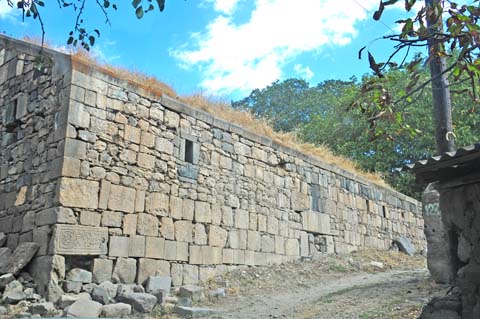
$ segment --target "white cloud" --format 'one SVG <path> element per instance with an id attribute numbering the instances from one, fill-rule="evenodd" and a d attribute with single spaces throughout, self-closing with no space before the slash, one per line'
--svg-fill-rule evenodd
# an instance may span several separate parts
<path id="1" fill-rule="evenodd" d="M 294 70 L 297 74 L 303 78 L 308 81 L 309 80 L 313 78 L 314 74 L 314 73 L 308 66 L 304 67 L 303 65 L 299 64 L 295 64 L 294 66 Z"/>
<path id="2" fill-rule="evenodd" d="M 245 93 L 256 87 L 262 87 L 281 77 L 283 67 L 300 54 L 306 52 L 317 52 L 326 46 L 345 46 L 357 35 L 356 23 L 371 18 L 366 10 L 378 8 L 378 0 L 361 0 L 361 8 L 356 0 L 252 0 L 254 4 L 248 21 L 242 24 L 235 23 L 235 16 L 220 15 L 209 24 L 204 32 L 196 33 L 192 40 L 196 43 L 195 47 L 172 50 L 172 55 L 176 57 L 182 65 L 201 69 L 204 77 L 201 86 L 209 92 L 218 94 Z M 221 0 L 208 0 L 217 3 Z"/>
<path id="3" fill-rule="evenodd" d="M 15 9 L 9 6 L 5 0 L 1 0 L 3 1 L 0 1 L 0 19 L 2 19 L 10 17 L 13 13 Z"/>
<path id="4" fill-rule="evenodd" d="M 213 3 L 215 11 L 223 13 L 228 15 L 232 14 L 236 7 L 236 6 L 240 0 L 206 0 L 207 3 Z"/>

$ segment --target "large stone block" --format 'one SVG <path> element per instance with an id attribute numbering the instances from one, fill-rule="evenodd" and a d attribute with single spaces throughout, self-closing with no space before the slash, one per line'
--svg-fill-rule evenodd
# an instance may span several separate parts
<path id="1" fill-rule="evenodd" d="M 165 258 L 165 239 L 156 237 L 147 237 L 146 240 L 146 257 L 148 258 L 161 259 Z"/>
<path id="2" fill-rule="evenodd" d="M 292 191 L 291 198 L 291 206 L 292 210 L 297 211 L 305 211 L 310 209 L 310 203 L 309 196 L 305 193 L 298 192 L 296 191 Z"/>
<path id="3" fill-rule="evenodd" d="M 209 203 L 198 201 L 196 201 L 195 204 L 195 217 L 194 215 L 195 222 L 199 222 L 210 223 L 211 221 L 211 206 Z"/>
<path id="4" fill-rule="evenodd" d="M 170 266 L 169 262 L 162 260 L 158 260 L 146 258 L 140 258 L 138 264 L 137 284 L 144 284 L 150 276 L 170 276 Z"/>
<path id="5" fill-rule="evenodd" d="M 135 189 L 122 186 L 118 185 L 111 185 L 110 190 L 108 204 L 108 208 L 111 210 L 132 213 L 134 212 L 136 195 Z"/>
<path id="6" fill-rule="evenodd" d="M 236 211 L 235 209 L 234 219 L 235 217 L 235 227 L 237 228 L 244 229 L 248 229 L 249 227 L 249 212 L 241 209 L 237 209 Z"/>
<path id="7" fill-rule="evenodd" d="M 167 239 L 169 239 L 173 240 L 175 237 L 175 229 L 173 219 L 166 217 L 162 217 L 161 221 L 160 232 L 161 236 Z"/>
<path id="8" fill-rule="evenodd" d="M 110 237 L 109 246 L 109 250 L 108 252 L 109 256 L 114 257 L 128 257 L 129 255 L 129 238 L 127 237 L 116 236 L 112 236 Z"/>
<path id="9" fill-rule="evenodd" d="M 93 272 L 92 270 L 93 278 L 93 282 L 99 284 L 106 281 L 111 281 L 112 274 L 113 268 L 113 261 L 108 259 L 100 258 L 95 258 L 93 264 Z"/>
<path id="10" fill-rule="evenodd" d="M 183 199 L 182 210 L 182 218 L 188 220 L 193 220 L 194 214 L 195 203 L 193 200 L 187 199 Z"/>
<path id="11" fill-rule="evenodd" d="M 103 255 L 107 254 L 108 232 L 108 228 L 71 225 L 65 225 L 59 224 L 55 226 L 53 236 L 53 253 L 63 255 Z"/>
<path id="12" fill-rule="evenodd" d="M 154 192 L 156 193 L 151 193 L 147 195 L 146 202 L 146 206 L 145 208 L 148 213 L 162 216 L 166 216 L 168 214 L 169 204 L 169 196 L 165 194 L 161 193 L 158 193 Z"/>
<path id="13" fill-rule="evenodd" d="M 306 211 L 301 213 L 302 219 L 302 227 L 305 231 L 317 234 L 331 234 L 330 227 L 330 216 L 326 214 L 310 211 Z"/>
<path id="14" fill-rule="evenodd" d="M 229 242 L 229 247 L 235 249 L 246 249 L 247 247 L 247 232 L 246 230 L 242 230 L 232 229 L 234 230 L 230 230 L 229 235 L 228 244 Z"/>
<path id="15" fill-rule="evenodd" d="M 82 160 L 86 158 L 86 149 L 87 143 L 79 140 L 74 139 L 66 138 L 64 142 L 64 156 L 67 157 Z"/>
<path id="16" fill-rule="evenodd" d="M 57 194 L 58 202 L 62 205 L 68 207 L 88 208 L 97 209 L 98 203 L 99 183 L 95 181 L 83 180 L 79 179 L 67 178 L 61 178 L 58 184 L 57 189 Z"/>
<path id="17" fill-rule="evenodd" d="M 149 214 L 141 213 L 139 215 L 138 213 L 137 226 L 137 233 L 140 235 L 151 236 L 155 237 L 158 236 L 158 221 L 157 217 Z"/>
<path id="18" fill-rule="evenodd" d="M 35 218 L 35 225 L 38 226 L 58 224 L 76 224 L 77 221 L 73 212 L 71 209 L 62 207 L 51 208 L 42 210 L 36 213 Z"/>
<path id="19" fill-rule="evenodd" d="M 71 103 L 68 114 L 68 122 L 73 125 L 77 127 L 86 128 L 88 128 L 90 124 L 90 115 L 86 110 L 85 106 L 84 105 L 80 103 L 75 101 L 71 101 Z"/>
<path id="20" fill-rule="evenodd" d="M 181 198 L 173 196 L 170 196 L 170 217 L 171 217 L 178 220 L 181 219 L 182 219 L 182 210 L 183 202 Z"/>
<path id="21" fill-rule="evenodd" d="M 300 250 L 299 241 L 296 239 L 291 239 L 291 238 L 286 240 L 285 248 L 285 252 L 287 256 L 299 256 L 300 252 Z"/>
<path id="22" fill-rule="evenodd" d="M 112 279 L 115 283 L 134 284 L 137 273 L 137 263 L 135 259 L 129 258 L 118 258 L 115 265 L 113 272 Z"/>
<path id="23" fill-rule="evenodd" d="M 175 233 L 175 240 L 183 242 L 192 242 L 193 225 L 191 221 L 178 221 L 174 223 Z"/>
<path id="24" fill-rule="evenodd" d="M 145 257 L 145 237 L 143 236 L 133 236 L 129 237 L 129 257 Z"/>
<path id="25" fill-rule="evenodd" d="M 222 228 L 218 226 L 211 225 L 210 227 L 209 225 L 209 245 L 212 246 L 221 247 L 225 247 L 226 245 L 228 235 L 227 231 Z"/>

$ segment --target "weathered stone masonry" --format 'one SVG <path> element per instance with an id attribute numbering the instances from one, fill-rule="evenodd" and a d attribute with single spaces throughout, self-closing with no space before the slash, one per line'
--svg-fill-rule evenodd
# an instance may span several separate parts
<path id="1" fill-rule="evenodd" d="M 277 143 L 165 96 L 158 97 L 138 85 L 119 79 L 100 69 L 86 65 L 60 53 L 46 50 L 40 61 L 37 46 L 2 37 L 0 41 L 0 143 L 0 231 L 8 234 L 7 246 L 14 249 L 20 242 L 35 241 L 42 245 L 31 269 L 51 298 L 55 299 L 67 268 L 80 265 L 93 271 L 95 281 L 142 282 L 151 274 L 170 275 L 175 285 L 194 283 L 239 265 L 262 265 L 277 263 L 325 252 L 344 253 L 364 247 L 388 249 L 394 237 L 405 235 L 420 249 L 425 245 L 420 203 L 412 199 Z"/>

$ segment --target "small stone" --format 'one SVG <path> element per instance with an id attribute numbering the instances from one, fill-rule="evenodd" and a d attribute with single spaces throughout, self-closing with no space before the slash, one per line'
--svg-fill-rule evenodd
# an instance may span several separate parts
<path id="1" fill-rule="evenodd" d="M 5 233 L 1 232 L 0 233 L 0 247 L 2 247 L 6 244 L 7 240 L 7 237 Z"/>
<path id="2" fill-rule="evenodd" d="M 83 284 L 81 290 L 83 292 L 85 292 L 91 294 L 91 293 L 95 287 L 96 285 L 92 283 L 87 283 L 89 284 Z"/>
<path id="3" fill-rule="evenodd" d="M 108 294 L 109 298 L 113 299 L 116 297 L 118 288 L 118 285 L 116 285 L 108 281 L 104 281 L 106 282 L 102 282 L 99 286 L 106 290 L 107 294 Z"/>
<path id="4" fill-rule="evenodd" d="M 90 300 L 91 298 L 90 294 L 86 293 L 81 293 L 73 295 L 69 294 L 65 294 L 61 295 L 57 302 L 57 306 L 62 309 L 64 309 L 71 305 L 75 302 L 81 299 L 83 299 Z"/>
<path id="5" fill-rule="evenodd" d="M 85 299 L 79 299 L 66 309 L 66 316 L 69 317 L 92 318 L 98 318 L 101 313 L 102 309 L 102 305 L 99 303 L 91 300 Z"/>
<path id="6" fill-rule="evenodd" d="M 179 296 L 182 297 L 186 297 L 191 299 L 194 301 L 202 301 L 205 297 L 204 293 L 204 289 L 202 287 L 191 285 L 184 285 L 186 286 L 181 286 L 179 290 Z"/>
<path id="7" fill-rule="evenodd" d="M 147 292 L 152 293 L 154 293 L 158 291 L 164 291 L 168 294 L 170 292 L 172 281 L 171 277 L 165 276 L 150 276 L 147 280 L 146 285 L 145 287 Z"/>
<path id="8" fill-rule="evenodd" d="M 193 305 L 193 300 L 187 297 L 181 297 L 177 299 L 177 304 L 178 306 L 187 307 L 192 307 Z"/>
<path id="9" fill-rule="evenodd" d="M 177 314 L 182 317 L 189 318 L 196 318 L 205 317 L 211 315 L 213 311 L 211 309 L 195 307 L 188 307 L 176 306 L 175 309 L 176 314 Z"/>
<path id="10" fill-rule="evenodd" d="M 29 311 L 34 315 L 41 315 L 51 314 L 56 310 L 53 303 L 51 302 L 45 302 L 41 303 L 36 303 L 31 305 Z"/>
<path id="11" fill-rule="evenodd" d="M 384 268 L 384 264 L 381 262 L 372 261 L 370 262 L 370 266 L 371 266 L 377 269 L 382 269 Z"/>
<path id="12" fill-rule="evenodd" d="M 68 293 L 76 293 L 76 294 L 80 293 L 80 292 L 82 288 L 82 283 L 80 282 L 64 281 L 63 284 L 63 290 Z"/>
<path id="13" fill-rule="evenodd" d="M 92 281 L 92 273 L 88 271 L 78 268 L 74 268 L 68 272 L 66 279 L 73 282 L 87 283 L 91 283 Z"/>
<path id="14" fill-rule="evenodd" d="M 217 289 L 210 291 L 210 296 L 214 298 L 224 298 L 226 297 L 226 293 L 224 288 L 217 288 Z"/>
<path id="15" fill-rule="evenodd" d="M 108 292 L 103 287 L 97 286 L 95 287 L 94 287 L 91 294 L 92 298 L 92 300 L 96 301 L 102 304 L 102 305 L 106 305 L 110 303 L 110 298 Z"/>
<path id="16" fill-rule="evenodd" d="M 15 280 L 15 277 L 11 274 L 6 274 L 1 276 L 0 277 L 0 289 L 1 289 L 5 288 L 8 284 Z"/>
<path id="17" fill-rule="evenodd" d="M 132 309 L 131 305 L 123 303 L 116 303 L 114 304 L 106 305 L 102 307 L 102 317 L 111 318 L 120 317 L 124 317 L 130 315 L 132 311 Z"/>
<path id="18" fill-rule="evenodd" d="M 145 291 L 143 287 L 144 286 L 133 284 L 119 284 L 117 290 L 117 295 L 121 295 L 129 293 L 144 293 Z"/>
<path id="19" fill-rule="evenodd" d="M 3 295 L 2 300 L 2 301 L 7 304 L 15 304 L 27 298 L 23 290 L 23 286 L 19 281 L 15 280 L 6 285 Z"/>
<path id="20" fill-rule="evenodd" d="M 0 248 L 0 269 L 4 268 L 8 262 L 10 257 L 11 257 L 12 253 L 11 249 L 7 247 L 4 247 Z"/>
<path id="21" fill-rule="evenodd" d="M 157 302 L 157 298 L 154 295 L 146 293 L 127 293 L 118 296 L 117 299 L 118 301 L 126 303 L 132 305 L 135 310 L 142 313 L 148 313 L 152 311 Z"/>

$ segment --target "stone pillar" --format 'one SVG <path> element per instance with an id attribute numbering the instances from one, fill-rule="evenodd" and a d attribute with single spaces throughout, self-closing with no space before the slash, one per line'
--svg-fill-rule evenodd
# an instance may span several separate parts
<path id="1" fill-rule="evenodd" d="M 440 207 L 440 196 L 437 187 L 437 183 L 430 183 L 427 187 L 422 196 L 424 223 L 424 231 L 427 241 L 427 262 L 428 268 L 432 276 L 437 283 L 452 283 L 454 278 L 450 266 L 451 255 L 448 236 L 443 223 Z"/>

